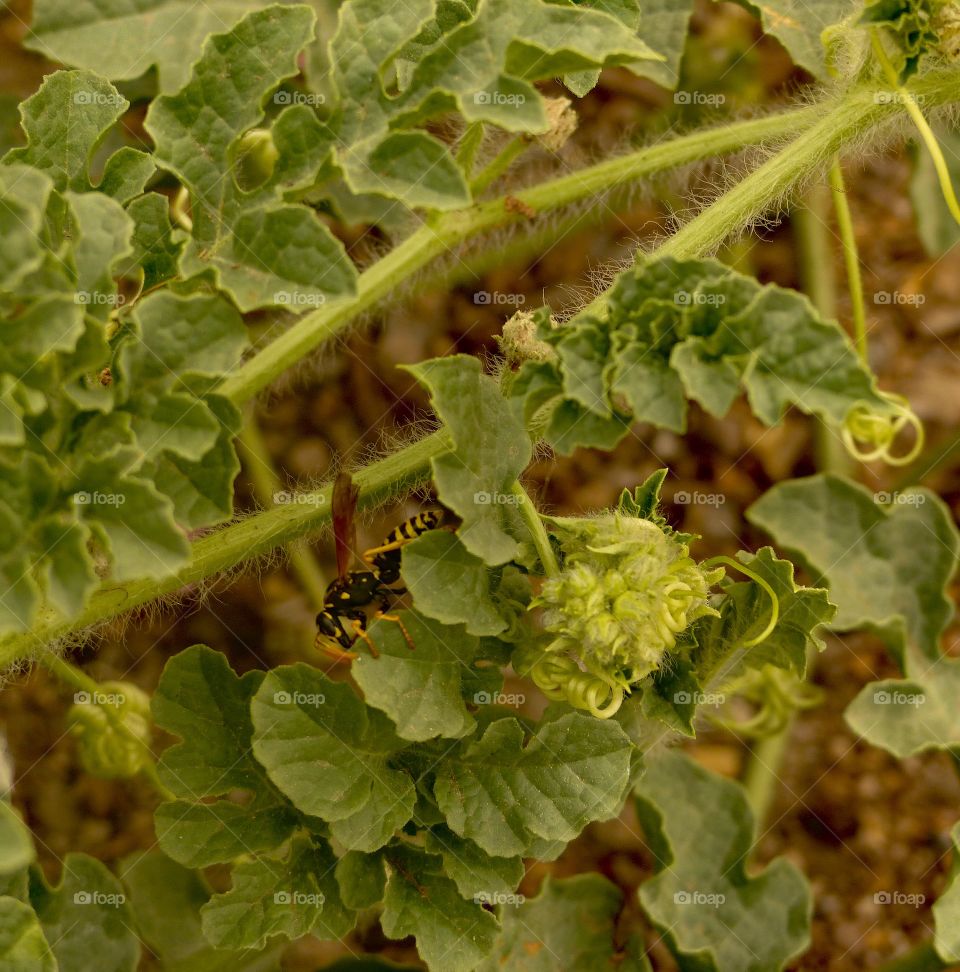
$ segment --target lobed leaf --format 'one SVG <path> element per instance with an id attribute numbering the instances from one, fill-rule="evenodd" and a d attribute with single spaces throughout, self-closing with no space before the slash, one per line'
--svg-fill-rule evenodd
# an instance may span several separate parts
<path id="1" fill-rule="evenodd" d="M 748 877 L 744 866 L 753 841 L 753 818 L 741 786 L 710 773 L 677 751 L 665 751 L 649 764 L 636 790 L 638 814 L 657 861 L 658 874 L 640 886 L 639 898 L 645 912 L 664 935 L 681 966 L 718 972 L 732 968 L 749 972 L 775 972 L 809 945 L 811 902 L 808 884 L 793 864 L 780 857 L 758 873 Z"/>
<path id="2" fill-rule="evenodd" d="M 945 591 L 956 570 L 960 540 L 948 509 L 936 495 L 923 488 L 894 494 L 894 505 L 882 506 L 866 488 L 834 475 L 819 475 L 777 484 L 748 509 L 746 518 L 771 534 L 785 549 L 796 551 L 820 583 L 829 588 L 831 599 L 839 608 L 831 627 L 842 632 L 866 626 L 880 634 L 902 664 L 907 645 L 916 645 L 929 660 L 939 657 L 938 641 L 955 610 Z M 934 542 L 918 545 L 917 537 L 930 537 Z"/>

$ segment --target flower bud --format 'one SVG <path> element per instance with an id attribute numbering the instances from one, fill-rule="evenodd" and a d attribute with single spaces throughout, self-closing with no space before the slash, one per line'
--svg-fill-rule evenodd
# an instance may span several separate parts
<path id="1" fill-rule="evenodd" d="M 139 772 L 151 757 L 149 747 L 151 728 L 149 696 L 136 686 L 128 682 L 117 681 L 99 684 L 98 691 L 72 706 L 68 713 L 71 734 L 76 738 L 82 765 L 92 775 L 108 778 L 129 777 Z"/>

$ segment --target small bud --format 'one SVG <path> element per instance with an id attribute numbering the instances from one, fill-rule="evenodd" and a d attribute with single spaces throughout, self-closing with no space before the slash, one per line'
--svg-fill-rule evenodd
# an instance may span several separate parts
<path id="1" fill-rule="evenodd" d="M 245 191 L 251 191 L 264 183 L 272 176 L 279 153 L 273 141 L 271 133 L 265 129 L 253 129 L 243 134 L 236 147 L 234 173 L 238 186 Z"/>
<path id="2" fill-rule="evenodd" d="M 549 344 L 537 337 L 537 326 L 534 313 L 529 311 L 517 311 L 503 326 L 502 335 L 497 339 L 501 350 L 508 364 L 512 366 L 521 364 L 525 361 L 546 361 L 556 359 L 556 352 Z"/>
<path id="3" fill-rule="evenodd" d="M 566 143 L 576 130 L 578 125 L 578 117 L 569 100 L 565 97 L 545 98 L 546 115 L 550 126 L 547 132 L 536 136 L 541 144 L 546 148 L 552 151 L 559 151 Z"/>

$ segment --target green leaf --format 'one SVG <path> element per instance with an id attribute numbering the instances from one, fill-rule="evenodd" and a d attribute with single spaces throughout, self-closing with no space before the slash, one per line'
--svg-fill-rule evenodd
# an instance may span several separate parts
<path id="1" fill-rule="evenodd" d="M 689 0 L 645 0 L 640 6 L 640 34 L 653 49 L 665 57 L 665 62 L 652 62 L 636 71 L 671 89 L 675 88 L 678 82 L 681 59 L 684 51 L 689 21 L 695 5 Z"/>
<path id="2" fill-rule="evenodd" d="M 488 854 L 475 843 L 459 837 L 445 826 L 440 825 L 428 830 L 423 848 L 429 853 L 441 856 L 445 873 L 454 881 L 461 896 L 467 899 L 476 899 L 491 904 L 499 904 L 499 898 L 513 893 L 526 872 L 521 857 L 495 857 Z"/>
<path id="3" fill-rule="evenodd" d="M 473 635 L 497 635 L 507 628 L 508 622 L 500 613 L 490 590 L 490 572 L 484 561 L 467 550 L 460 538 L 450 532 L 438 530 L 423 534 L 402 548 L 402 574 L 404 582 L 420 613 L 449 625 L 465 623 L 467 632 Z"/>
<path id="4" fill-rule="evenodd" d="M 956 863 L 960 858 L 960 824 L 955 824 L 951 831 L 951 838 L 953 845 L 954 863 L 949 884 L 932 907 L 935 927 L 934 944 L 938 956 L 947 964 L 960 962 L 960 876 Z"/>
<path id="5" fill-rule="evenodd" d="M 908 678 L 874 681 L 865 685 L 845 710 L 845 719 L 852 729 L 870 742 L 902 758 L 933 749 L 953 750 L 960 747 L 960 711 L 956 702 L 960 696 L 960 661 L 944 658 L 931 661 L 910 652 L 908 656 Z"/>
<path id="6" fill-rule="evenodd" d="M 336 867 L 336 877 L 340 891 L 340 896 L 346 906 L 355 910 L 360 910 L 372 907 L 380 903 L 383 899 L 386 881 L 386 873 L 382 854 L 368 854 L 355 851 L 347 851 L 338 861 Z"/>
<path id="7" fill-rule="evenodd" d="M 274 180 L 250 193 L 238 186 L 235 163 L 241 137 L 263 119 L 263 98 L 285 78 L 297 73 L 296 57 L 313 35 L 314 15 L 308 7 L 274 5 L 245 16 L 230 32 L 210 37 L 187 85 L 175 95 L 160 95 L 151 105 L 144 124 L 156 143 L 155 154 L 159 164 L 175 174 L 190 191 L 193 235 L 180 260 L 185 275 L 209 272 L 243 312 L 272 305 L 315 306 L 328 298 L 354 293 L 356 273 L 342 246 L 309 207 L 281 203 Z"/>
<path id="8" fill-rule="evenodd" d="M 807 882 L 793 864 L 779 857 L 761 871 L 748 877 L 744 866 L 753 842 L 753 818 L 741 786 L 707 771 L 679 752 L 667 750 L 650 762 L 636 790 L 638 814 L 657 862 L 658 874 L 640 886 L 639 897 L 644 910 L 665 937 L 681 966 L 719 972 L 732 968 L 746 972 L 776 972 L 809 945 L 811 901 Z"/>
<path id="9" fill-rule="evenodd" d="M 515 907 L 503 908 L 503 930 L 490 957 L 478 967 L 477 972 L 499 972 L 505 968 L 515 972 L 552 972 L 560 967 L 586 972 L 608 972 L 613 968 L 628 969 L 615 955 L 614 926 L 622 905 L 622 892 L 600 874 L 584 874 L 560 880 L 547 876 L 538 895 Z"/>
<path id="10" fill-rule="evenodd" d="M 509 389 L 515 412 L 537 423 L 552 446 L 566 454 L 579 445 L 611 449 L 629 429 L 629 420 L 652 423 L 682 433 L 686 420 L 686 397 L 693 398 L 716 417 L 725 415 L 740 390 L 745 390 L 756 415 L 767 425 L 777 424 L 791 405 L 839 427 L 855 405 L 866 405 L 881 415 L 891 414 L 891 404 L 879 394 L 874 377 L 863 366 L 843 330 L 833 321 L 822 320 L 804 295 L 771 285 L 766 286 L 713 260 L 679 260 L 664 258 L 645 262 L 622 273 L 608 295 L 606 316 L 601 320 L 586 312 L 560 328 L 551 325 L 547 311 L 535 315 L 538 339 L 556 351 L 553 359 L 525 363 Z"/>
<path id="11" fill-rule="evenodd" d="M 97 74 L 87 71 L 59 71 L 47 76 L 38 91 L 21 105 L 22 126 L 27 138 L 27 146 L 9 151 L 2 161 L 6 164 L 20 163 L 32 166 L 48 174 L 58 190 L 74 189 L 82 192 L 92 188 L 88 171 L 92 155 L 108 131 L 125 112 L 129 104 L 112 85 Z"/>
<path id="12" fill-rule="evenodd" d="M 57 961 L 50 949 L 36 915 L 30 906 L 12 897 L 4 896 L 0 898 L 0 964 L 8 972 L 58 972 Z"/>
<path id="13" fill-rule="evenodd" d="M 29 866 L 35 858 L 35 851 L 31 833 L 24 823 L 18 811 L 14 809 L 6 799 L 0 799 L 0 876 L 11 875 Z"/>
<path id="14" fill-rule="evenodd" d="M 777 38 L 783 45 L 796 63 L 818 78 L 826 79 L 828 75 L 822 38 L 822 34 L 825 29 L 846 19 L 858 9 L 859 4 L 853 0 L 814 0 L 810 3 L 803 0 L 740 0 L 745 6 L 759 16 L 765 32 Z"/>
<path id="15" fill-rule="evenodd" d="M 510 717 L 491 722 L 479 740 L 460 744 L 459 749 L 448 755 L 437 765 L 434 793 L 451 829 L 495 856 L 536 855 L 557 850 L 557 843 L 570 841 L 590 822 L 609 818 L 619 812 L 628 783 L 632 746 L 619 725 L 576 713 L 569 713 L 545 724 L 527 741 L 521 723 Z"/>
<path id="16" fill-rule="evenodd" d="M 474 722 L 462 700 L 461 678 L 468 670 L 478 651 L 479 639 L 466 633 L 463 627 L 443 625 L 406 610 L 398 613 L 415 647 L 411 648 L 397 622 L 379 619 L 368 630 L 379 651 L 379 658 L 364 654 L 352 663 L 352 673 L 368 704 L 386 713 L 395 724 L 398 737 L 415 741 L 424 741 L 438 736 L 457 738 L 473 732 Z"/>
<path id="17" fill-rule="evenodd" d="M 406 746 L 384 714 L 365 705 L 347 684 L 334 683 L 310 666 L 301 664 L 274 669 L 265 678 L 251 705 L 254 732 L 253 751 L 275 784 L 302 813 L 330 822 L 332 836 L 348 849 L 372 851 L 384 846 L 411 818 L 415 797 L 413 780 L 405 771 L 393 767 L 392 758 Z"/>
<path id="18" fill-rule="evenodd" d="M 352 929 L 356 916 L 341 902 L 339 887 L 334 875 L 336 860 L 327 843 L 321 839 L 298 838 L 293 841 L 284 859 L 265 857 L 237 864 L 233 870 L 233 885 L 230 891 L 213 896 L 201 909 L 204 935 L 217 948 L 261 948 L 271 936 L 280 935 L 291 940 L 311 933 L 320 938 L 341 939 Z"/>
<path id="19" fill-rule="evenodd" d="M 96 955 L 97 967 L 105 972 L 133 972 L 137 967 L 140 955 L 140 946 L 133 929 L 133 916 L 119 882 L 99 861 L 82 854 L 68 854 L 64 860 L 62 881 L 58 887 L 49 889 L 40 877 L 31 881 L 30 895 L 32 904 L 56 959 L 59 972 L 89 972 L 91 956 Z"/>
<path id="20" fill-rule="evenodd" d="M 831 627 L 839 632 L 866 627 L 880 634 L 901 662 L 907 645 L 916 644 L 928 659 L 937 659 L 939 639 L 955 610 L 945 591 L 956 569 L 960 541 L 947 506 L 929 490 L 920 488 L 892 494 L 893 505 L 882 506 L 866 488 L 831 474 L 778 483 L 747 510 L 748 519 L 771 534 L 783 548 L 798 552 L 819 583 L 829 588 L 830 598 L 839 608 Z"/>
<path id="21" fill-rule="evenodd" d="M 148 291 L 177 276 L 180 255 L 185 241 L 174 239 L 169 217 L 167 198 L 158 193 L 148 193 L 130 202 L 126 212 L 133 220 L 135 225 L 132 242 L 134 252 L 128 263 L 123 269 L 123 276 L 131 276 L 135 268 L 141 268 L 144 274 L 143 289 Z"/>
<path id="22" fill-rule="evenodd" d="M 477 902 L 464 901 L 453 881 L 443 875 L 440 858 L 407 846 L 396 846 L 389 849 L 387 857 L 389 875 L 384 896 L 384 908 L 381 921 L 384 931 L 391 938 L 400 939 L 412 934 L 416 938 L 418 952 L 430 969 L 446 972 L 471 972 L 491 951 L 499 929 L 497 919 Z"/>
<path id="23" fill-rule="evenodd" d="M 156 169 L 151 155 L 128 146 L 124 146 L 115 152 L 106 162 L 101 180 L 97 187 L 98 191 L 107 195 L 119 203 L 126 204 L 143 193 L 147 183 L 155 173 Z"/>
<path id="24" fill-rule="evenodd" d="M 529 437 L 502 397 L 494 380 L 482 372 L 480 362 L 472 356 L 454 355 L 406 367 L 429 392 L 433 408 L 453 439 L 453 449 L 431 460 L 439 500 L 463 520 L 457 533 L 467 550 L 488 564 L 497 565 L 515 559 L 518 544 L 507 529 L 513 504 L 511 488 L 531 458 L 531 446 Z"/>
<path id="25" fill-rule="evenodd" d="M 241 854 L 274 849 L 289 837 L 297 817 L 274 788 L 249 749 L 253 731 L 249 703 L 264 679 L 262 672 L 251 672 L 239 679 L 232 671 L 223 655 L 204 646 L 194 646 L 173 657 L 166 665 L 152 700 L 152 712 L 156 724 L 184 740 L 165 750 L 157 768 L 164 785 L 182 799 L 160 805 L 155 816 L 160 847 L 177 862 L 194 867 L 229 860 Z M 223 799 L 210 804 L 195 801 L 227 794 L 237 790 L 251 794 L 245 804 Z"/>
<path id="26" fill-rule="evenodd" d="M 64 0 L 39 0 L 34 6 L 32 29 L 24 42 L 27 47 L 41 52 L 53 60 L 94 70 L 114 80 L 129 80 L 140 77 L 152 66 L 157 66 L 161 91 L 175 90 L 183 85 L 206 37 L 216 31 L 227 29 L 249 9 L 249 5 L 238 0 L 211 0 L 199 6 L 184 0 L 141 0 L 134 6 L 119 7 L 110 0 L 95 0 L 81 7 Z"/>
<path id="27" fill-rule="evenodd" d="M 274 972 L 280 962 L 277 948 L 259 954 L 215 949 L 206 941 L 201 928 L 200 908 L 210 899 L 210 892 L 197 873 L 182 867 L 158 852 L 147 852 L 124 860 L 121 870 L 141 939 L 159 959 L 164 972 Z"/>

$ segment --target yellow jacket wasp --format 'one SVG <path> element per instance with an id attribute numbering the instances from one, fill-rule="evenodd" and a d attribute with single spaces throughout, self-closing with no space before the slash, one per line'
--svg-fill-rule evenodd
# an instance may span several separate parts
<path id="1" fill-rule="evenodd" d="M 316 619 L 317 630 L 316 647 L 338 661 L 351 660 L 359 656 L 352 649 L 358 639 L 364 639 L 373 657 L 380 655 L 367 632 L 367 610 L 374 602 L 379 606 L 375 617 L 397 622 L 411 650 L 415 646 L 400 618 L 387 612 L 392 599 L 406 593 L 406 589 L 389 587 L 400 579 L 400 569 L 403 546 L 427 531 L 448 526 L 448 513 L 443 510 L 431 510 L 418 514 L 393 529 L 381 545 L 364 552 L 362 558 L 367 569 L 349 570 L 356 546 L 355 515 L 358 490 L 348 473 L 340 472 L 334 482 L 332 502 L 332 520 L 336 552 L 337 576 L 327 588 L 322 609 Z"/>

